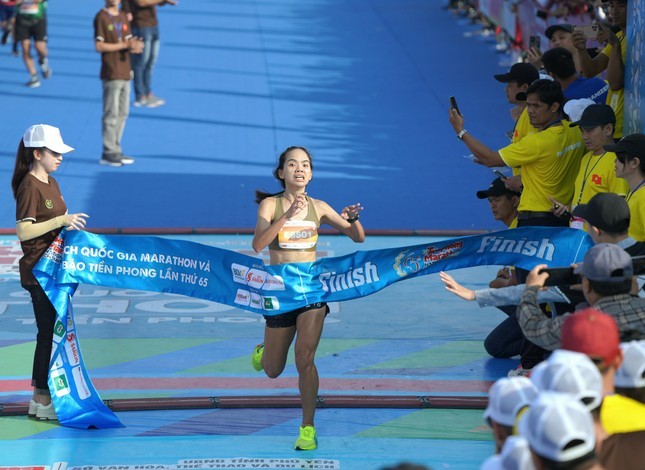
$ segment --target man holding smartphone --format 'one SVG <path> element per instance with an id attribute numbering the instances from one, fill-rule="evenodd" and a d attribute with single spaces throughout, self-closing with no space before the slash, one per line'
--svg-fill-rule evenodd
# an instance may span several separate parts
<path id="1" fill-rule="evenodd" d="M 597 41 L 606 45 L 602 51 L 593 58 L 587 50 L 587 38 L 582 30 L 575 28 L 572 37 L 574 44 L 577 49 L 581 67 L 585 77 L 594 77 L 606 70 L 609 87 L 606 103 L 612 107 L 616 116 L 616 125 L 613 138 L 618 139 L 623 136 L 623 117 L 625 70 L 627 47 L 626 39 L 627 17 L 627 0 L 602 0 L 603 4 L 607 5 L 607 14 L 610 24 L 615 28 L 620 29 L 615 33 L 610 27 L 599 24 Z"/>
<path id="2" fill-rule="evenodd" d="M 539 130 L 497 151 L 490 148 L 478 140 L 464 128 L 464 118 L 454 110 L 450 110 L 449 120 L 458 138 L 464 142 L 480 164 L 490 167 L 507 166 L 514 168 L 521 168 L 523 189 L 518 210 L 518 227 L 527 226 L 568 226 L 568 221 L 553 215 L 551 198 L 569 202 L 573 197 L 574 182 L 579 170 L 581 158 L 585 151 L 579 127 L 574 127 L 561 115 L 564 98 L 560 84 L 551 80 L 537 80 L 527 90 L 527 112 L 530 123 Z"/>

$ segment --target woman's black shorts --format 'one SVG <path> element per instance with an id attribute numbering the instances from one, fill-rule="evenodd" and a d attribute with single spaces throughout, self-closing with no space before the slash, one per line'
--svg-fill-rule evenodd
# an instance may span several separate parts
<path id="1" fill-rule="evenodd" d="M 266 326 L 270 328 L 284 328 L 294 326 L 296 325 L 296 320 L 299 315 L 310 310 L 316 309 L 325 308 L 325 317 L 329 312 L 329 308 L 326 302 L 319 302 L 301 308 L 296 310 L 276 315 L 265 315 L 264 317 L 266 321 Z"/>

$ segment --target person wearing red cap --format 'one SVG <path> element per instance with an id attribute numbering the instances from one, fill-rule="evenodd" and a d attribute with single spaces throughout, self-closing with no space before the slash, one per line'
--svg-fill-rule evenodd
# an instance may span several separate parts
<path id="1" fill-rule="evenodd" d="M 620 345 L 619 330 L 614 318 L 594 308 L 588 308 L 568 317 L 562 325 L 561 341 L 563 349 L 585 354 L 596 364 L 602 376 L 604 397 L 598 419 L 597 429 L 603 429 L 607 434 L 598 445 L 600 462 L 608 469 L 633 470 L 641 470 L 645 457 L 645 422 L 641 422 L 639 427 L 627 430 L 613 428 L 610 424 L 623 421 L 629 422 L 633 415 L 643 415 L 643 405 L 615 394 L 616 373 L 622 366 L 624 358 Z"/>

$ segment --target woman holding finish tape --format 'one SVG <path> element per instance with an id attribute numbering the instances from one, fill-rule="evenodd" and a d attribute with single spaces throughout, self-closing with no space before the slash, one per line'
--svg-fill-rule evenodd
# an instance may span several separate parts
<path id="1" fill-rule="evenodd" d="M 256 190 L 256 201 L 259 205 L 257 221 L 252 247 L 258 253 L 268 246 L 271 264 L 315 262 L 319 226 L 323 223 L 329 224 L 359 244 L 365 240 L 364 230 L 359 220 L 359 213 L 363 208 L 360 203 L 345 207 L 340 214 L 323 201 L 309 197 L 305 190 L 313 175 L 313 163 L 309 153 L 304 147 L 288 147 L 280 156 L 278 165 L 273 174 L 285 190 L 274 195 Z M 299 377 L 298 381 L 303 414 L 300 435 L 295 444 L 295 450 L 314 450 L 317 446 L 317 437 L 314 425 L 314 417 L 319 385 L 319 380 L 314 358 L 320 339 L 326 314 L 329 310 L 326 303 L 315 303 L 293 311 L 273 316 L 265 316 L 266 321 L 264 342 L 255 348 L 252 358 L 252 365 L 257 371 L 264 370 L 268 377 L 276 378 L 283 372 L 290 346 L 295 337 L 295 361 Z"/>
<path id="2" fill-rule="evenodd" d="M 21 285 L 30 293 L 38 331 L 34 356 L 32 377 L 33 395 L 29 405 L 29 416 L 44 420 L 53 420 L 58 419 L 52 404 L 48 381 L 53 335 L 56 313 L 55 309 L 32 273 L 33 268 L 59 233 L 63 227 L 80 230 L 85 227 L 87 214 L 82 213 L 68 214 L 66 205 L 56 181 L 51 175 L 60 165 L 64 154 L 74 150 L 63 142 L 59 129 L 45 124 L 38 124 L 27 129 L 18 147 L 12 181 L 12 188 L 16 204 L 16 231 L 24 254 L 19 263 Z"/>

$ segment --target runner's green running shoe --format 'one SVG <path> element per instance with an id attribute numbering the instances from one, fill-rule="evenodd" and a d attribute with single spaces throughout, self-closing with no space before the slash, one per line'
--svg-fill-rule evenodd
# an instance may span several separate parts
<path id="1" fill-rule="evenodd" d="M 295 444 L 295 450 L 313 450 L 317 448 L 317 440 L 316 431 L 313 426 L 308 425 L 300 428 L 300 435 Z"/>
<path id="2" fill-rule="evenodd" d="M 252 365 L 255 370 L 259 372 L 263 369 L 262 362 L 262 358 L 264 350 L 264 344 L 258 344 L 255 348 L 252 355 Z"/>

